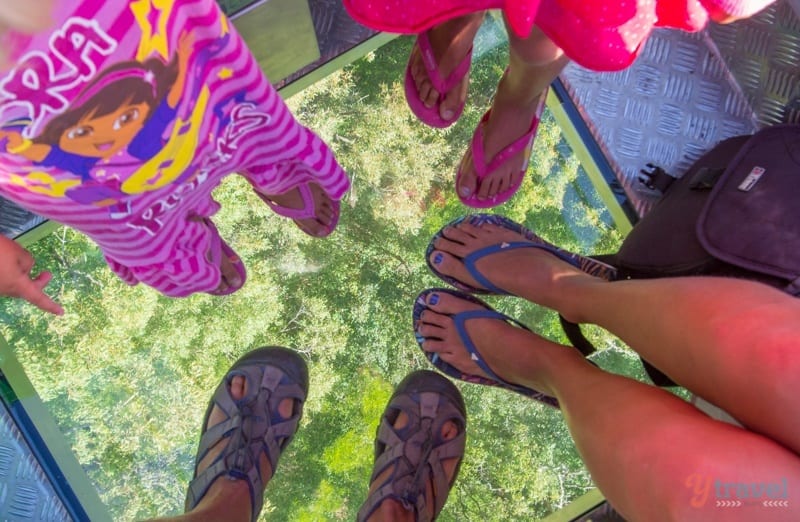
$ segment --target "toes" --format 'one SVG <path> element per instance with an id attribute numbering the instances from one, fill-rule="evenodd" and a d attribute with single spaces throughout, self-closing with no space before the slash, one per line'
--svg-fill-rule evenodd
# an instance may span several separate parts
<path id="1" fill-rule="evenodd" d="M 494 196 L 496 192 L 494 188 L 495 183 L 494 176 L 487 177 L 489 178 L 484 178 L 478 187 L 477 194 L 477 198 L 484 200 L 489 199 Z"/>
<path id="2" fill-rule="evenodd" d="M 442 426 L 440 433 L 443 440 L 449 440 L 455 438 L 459 433 L 459 427 L 455 422 L 451 421 L 446 421 Z"/>
<path id="3" fill-rule="evenodd" d="M 452 325 L 452 321 L 449 317 L 445 315 L 439 314 L 430 310 L 425 310 L 421 315 L 420 320 L 420 324 L 430 325 L 433 327 L 446 328 Z"/>
<path id="4" fill-rule="evenodd" d="M 305 233 L 311 236 L 319 237 L 323 234 L 325 230 L 325 226 L 321 223 L 316 220 L 311 220 L 303 223 L 297 222 L 299 228 Z"/>
<path id="5" fill-rule="evenodd" d="M 522 181 L 526 173 L 526 171 L 522 170 L 520 171 L 516 171 L 512 173 L 509 179 L 509 183 L 508 185 L 509 187 L 514 186 Z"/>
<path id="6" fill-rule="evenodd" d="M 246 379 L 240 375 L 236 375 L 230 380 L 229 385 L 230 392 L 231 396 L 234 400 L 239 400 L 245 395 L 245 391 Z"/>
<path id="7" fill-rule="evenodd" d="M 448 240 L 460 243 L 465 244 L 477 238 L 476 227 L 462 222 L 462 223 L 457 226 L 446 227 L 443 231 L 443 237 L 447 238 Z"/>
<path id="8" fill-rule="evenodd" d="M 464 256 L 457 257 L 451 254 L 441 251 L 436 251 L 436 250 L 431 253 L 430 261 L 432 265 L 437 271 L 464 281 L 472 281 L 472 278 L 468 276 L 461 260 Z M 465 247 L 461 248 L 466 251 Z"/>
<path id="9" fill-rule="evenodd" d="M 426 80 L 422 84 L 419 91 L 420 97 L 426 107 L 430 109 L 434 107 L 438 101 L 439 97 L 439 93 L 435 90 L 430 82 Z"/>
<path id="10" fill-rule="evenodd" d="M 460 166 L 460 175 L 458 178 L 458 185 L 456 188 L 460 196 L 464 198 L 469 197 L 475 193 L 478 187 L 478 181 L 477 176 L 472 165 L 472 156 L 469 150 L 465 155 Z"/>
<path id="11" fill-rule="evenodd" d="M 412 76 L 420 99 L 427 108 L 433 108 L 439 100 L 439 93 L 433 86 L 429 78 L 427 69 L 425 67 L 419 54 L 412 65 Z"/>
<path id="12" fill-rule="evenodd" d="M 411 71 L 413 79 L 418 92 L 424 82 L 428 81 L 428 73 L 426 68 L 422 59 L 421 51 L 415 47 L 414 51 L 415 55 L 412 61 Z"/>
<path id="13" fill-rule="evenodd" d="M 500 194 L 506 191 L 511 185 L 511 180 L 509 176 L 501 176 L 497 181 L 496 185 L 496 190 L 495 194 Z"/>
<path id="14" fill-rule="evenodd" d="M 454 119 L 457 111 L 463 103 L 466 96 L 466 88 L 465 90 L 466 81 L 462 85 L 449 91 L 449 92 L 445 94 L 441 102 L 440 115 L 444 120 L 449 121 Z"/>
<path id="15" fill-rule="evenodd" d="M 293 398 L 286 398 L 280 402 L 278 408 L 278 412 L 281 419 L 288 419 L 293 415 L 294 411 L 295 404 Z"/>
<path id="16" fill-rule="evenodd" d="M 444 340 L 444 330 L 440 327 L 424 323 L 420 323 L 418 326 L 417 331 L 418 334 L 427 340 L 433 339 L 434 340 Z"/>
<path id="17" fill-rule="evenodd" d="M 221 261 L 220 266 L 222 277 L 220 284 L 220 286 L 224 286 L 227 288 L 238 288 L 242 283 L 241 276 L 235 266 L 242 261 L 236 256 L 232 255 L 230 256 L 224 256 Z"/>
<path id="18" fill-rule="evenodd" d="M 447 293 L 434 291 L 426 296 L 426 304 L 429 309 L 439 314 L 450 315 L 470 310 L 479 310 L 484 308 L 479 305 Z"/>
<path id="19" fill-rule="evenodd" d="M 443 353 L 449 353 L 450 348 L 449 343 L 442 340 L 434 339 L 425 339 L 421 344 L 423 350 L 430 353 L 439 353 L 441 358 Z"/>
<path id="20" fill-rule="evenodd" d="M 335 213 L 333 208 L 330 203 L 326 203 L 316 210 L 317 217 L 317 221 L 326 227 L 332 223 Z"/>
<path id="21" fill-rule="evenodd" d="M 398 415 L 393 425 L 396 429 L 402 429 L 407 426 L 410 420 L 407 413 L 401 410 Z"/>

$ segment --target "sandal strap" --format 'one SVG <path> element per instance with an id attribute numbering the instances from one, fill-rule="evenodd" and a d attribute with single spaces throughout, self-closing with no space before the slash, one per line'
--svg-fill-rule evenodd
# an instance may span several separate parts
<path id="1" fill-rule="evenodd" d="M 188 488 L 186 504 L 187 511 L 196 506 L 216 479 L 222 476 L 245 480 L 250 490 L 252 520 L 255 521 L 263 505 L 263 485 L 259 468 L 261 453 L 266 454 L 274 473 L 282 451 L 296 432 L 303 408 L 296 408 L 292 416 L 287 419 L 274 420 L 279 404 L 288 397 L 301 404 L 307 394 L 297 382 L 281 382 L 286 374 L 275 366 L 261 366 L 250 364 L 231 370 L 215 392 L 206 414 L 204 427 L 215 404 L 227 416 L 225 420 L 207 429 L 201 436 L 195 464 L 195 476 Z M 237 402 L 231 396 L 227 385 L 235 376 L 242 376 L 246 379 L 248 394 Z M 209 451 L 225 439 L 227 443 L 220 453 L 208 467 L 198 474 L 197 467 Z"/>
<path id="2" fill-rule="evenodd" d="M 501 295 L 511 295 L 509 292 L 502 289 L 493 284 L 477 267 L 477 262 L 485 257 L 501 251 L 507 251 L 522 248 L 537 247 L 541 246 L 530 242 L 516 241 L 492 245 L 479 249 L 467 255 L 463 260 L 465 267 L 473 278 L 486 290 Z"/>
<path id="3" fill-rule="evenodd" d="M 487 161 L 483 143 L 484 143 L 484 127 L 490 117 L 491 109 L 486 112 L 479 123 L 473 135 L 471 145 L 473 160 L 473 164 L 479 179 L 483 179 L 519 153 L 531 147 L 534 137 L 536 133 L 544 106 L 544 102 L 541 100 L 527 132 L 508 145 Z M 521 172 L 527 170 L 527 163 L 520 168 Z"/>
<path id="4" fill-rule="evenodd" d="M 376 438 L 376 448 L 381 446 L 385 449 L 375 460 L 371 482 L 387 469 L 394 466 L 391 474 L 379 488 L 373 491 L 359 511 L 358 520 L 363 521 L 373 514 L 380 504 L 387 499 L 395 499 L 415 515 L 415 520 L 423 522 L 433 520 L 443 507 L 452 483 L 445 473 L 442 461 L 463 456 L 467 433 L 462 428 L 456 437 L 442 441 L 440 435 L 443 424 L 452 419 L 464 419 L 463 415 L 453 403 L 442 399 L 442 394 L 435 392 L 419 392 L 412 394 L 418 397 L 418 402 L 409 394 L 395 395 L 389 407 L 405 412 L 409 423 L 398 431 L 384 414 Z M 430 479 L 433 486 L 433 499 L 427 498 L 427 484 Z M 433 518 L 429 517 L 428 504 L 433 501 Z"/>
<path id="5" fill-rule="evenodd" d="M 498 376 L 489 366 L 483 358 L 466 330 L 466 322 L 473 319 L 495 319 L 503 321 L 525 330 L 531 331 L 527 326 L 515 319 L 494 310 L 486 309 L 481 310 L 472 310 L 455 314 L 452 318 L 458 334 L 469 354 L 471 359 L 493 380 L 511 389 L 519 391 L 526 391 L 527 388 L 507 381 Z"/>
<path id="6" fill-rule="evenodd" d="M 417 37 L 417 43 L 423 63 L 426 69 L 429 80 L 436 91 L 443 94 L 448 92 L 457 84 L 461 81 L 470 69 L 473 47 L 471 46 L 465 56 L 456 68 L 444 79 L 439 71 L 439 66 L 429 39 L 427 31 L 420 33 Z"/>

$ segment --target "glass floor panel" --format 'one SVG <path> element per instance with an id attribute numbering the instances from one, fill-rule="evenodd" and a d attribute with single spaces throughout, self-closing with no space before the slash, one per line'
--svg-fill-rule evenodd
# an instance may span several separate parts
<path id="1" fill-rule="evenodd" d="M 312 385 L 300 432 L 284 456 L 266 494 L 263 520 L 352 520 L 365 497 L 372 463 L 372 443 L 379 416 L 395 385 L 410 370 L 430 367 L 415 341 L 411 326 L 411 307 L 418 291 L 443 284 L 429 273 L 422 256 L 430 238 L 443 225 L 466 212 L 453 191 L 454 171 L 504 69 L 507 51 L 501 26 L 491 21 L 484 26 L 476 48 L 469 102 L 460 122 L 447 131 L 432 130 L 417 122 L 406 107 L 401 79 L 412 40 L 398 39 L 292 98 L 289 103 L 300 120 L 320 134 L 334 149 L 354 184 L 342 203 L 342 218 L 337 232 L 327 240 L 313 240 L 262 205 L 242 179 L 232 176 L 214 194 L 223 208 L 216 218 L 222 233 L 247 264 L 249 279 L 242 291 L 224 299 L 202 295 L 171 300 L 144 286 L 128 287 L 109 272 L 98 250 L 81 235 L 62 228 L 30 247 L 40 268 L 54 272 L 52 287 L 68 313 L 55 320 L 19 302 L 0 301 L 0 328 L 116 521 L 180 513 L 191 473 L 200 424 L 209 395 L 234 359 L 263 344 L 294 347 L 308 359 Z M 534 520 L 557 510 L 593 487 L 558 412 L 508 392 L 472 385 L 462 385 L 469 413 L 467 453 L 459 479 L 440 520 Z M 525 224 L 547 240 L 573 251 L 596 254 L 615 250 L 622 236 L 549 110 L 540 127 L 527 178 L 517 196 L 495 211 Z M 488 300 L 547 338 L 563 341 L 556 314 L 512 298 Z M 602 366 L 622 373 L 642 375 L 636 359 L 609 336 L 593 331 Z"/>

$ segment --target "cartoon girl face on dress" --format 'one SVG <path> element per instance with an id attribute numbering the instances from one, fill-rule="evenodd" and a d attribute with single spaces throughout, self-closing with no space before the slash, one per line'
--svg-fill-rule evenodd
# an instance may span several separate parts
<path id="1" fill-rule="evenodd" d="M 68 128 L 61 134 L 58 144 L 59 148 L 65 152 L 87 157 L 96 157 L 102 159 L 108 159 L 127 147 L 143 127 L 149 116 L 152 107 L 146 103 L 131 103 L 129 101 L 124 103 L 115 110 L 105 115 L 96 117 L 94 111 L 82 118 L 74 125 Z"/>

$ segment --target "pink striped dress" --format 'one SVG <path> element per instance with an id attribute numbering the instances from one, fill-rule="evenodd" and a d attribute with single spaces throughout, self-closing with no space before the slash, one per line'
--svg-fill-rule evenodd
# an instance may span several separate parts
<path id="1" fill-rule="evenodd" d="M 103 251 L 111 269 L 129 284 L 145 283 L 170 296 L 185 296 L 197 292 L 214 292 L 220 281 L 219 259 L 227 247 L 209 219 L 220 207 L 210 195 L 224 176 L 238 171 L 262 194 L 280 194 L 308 181 L 317 183 L 334 200 L 340 200 L 350 183 L 327 146 L 311 131 L 297 123 L 236 32 L 213 0 L 57 1 L 53 30 L 32 37 L 8 33 L 0 44 L 10 50 L 13 66 L 0 74 L 0 195 L 33 212 L 71 226 L 92 238 Z"/>

